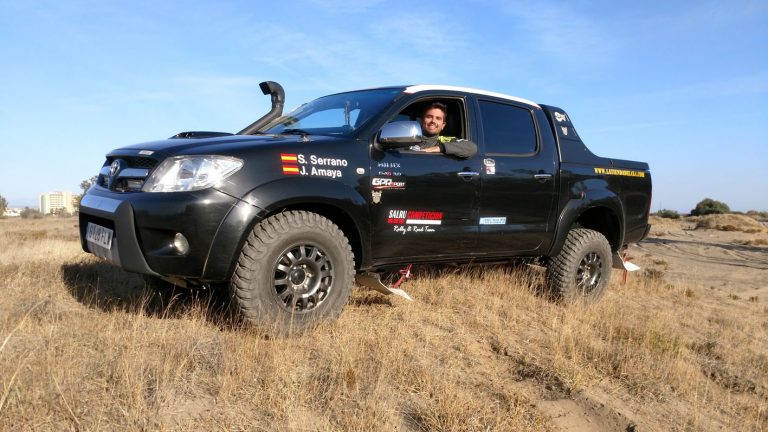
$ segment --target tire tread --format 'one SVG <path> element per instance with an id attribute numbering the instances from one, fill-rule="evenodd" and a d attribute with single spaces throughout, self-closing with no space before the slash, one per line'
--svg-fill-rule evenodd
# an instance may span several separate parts
<path id="1" fill-rule="evenodd" d="M 610 251 L 610 246 L 604 235 L 597 231 L 584 228 L 574 228 L 569 231 L 561 251 L 555 256 L 551 258 L 547 266 L 547 276 L 554 296 L 562 300 L 573 300 L 576 294 L 574 276 L 577 267 L 585 249 L 589 248 L 593 243 L 608 251 L 608 255 L 604 267 L 602 278 L 596 291 L 587 296 L 592 301 L 596 300 L 604 294 L 611 274 Z"/>
<path id="2" fill-rule="evenodd" d="M 251 230 L 238 258 L 230 285 L 236 310 L 245 319 L 258 325 L 276 325 L 280 329 L 279 315 L 264 305 L 264 301 L 255 290 L 264 287 L 254 287 L 255 282 L 262 273 L 271 271 L 265 260 L 272 250 L 275 244 L 292 231 L 304 229 L 324 231 L 342 252 L 341 262 L 333 264 L 339 273 L 336 281 L 348 281 L 348 283 L 335 284 L 334 289 L 341 291 L 341 295 L 335 295 L 325 300 L 331 304 L 324 304 L 324 310 L 319 312 L 323 319 L 334 319 L 339 316 L 350 295 L 354 270 L 354 258 L 350 244 L 338 226 L 323 216 L 307 211 L 286 211 L 272 216 L 262 221 Z M 306 325 L 294 316 L 292 322 L 293 330 L 302 330 Z"/>

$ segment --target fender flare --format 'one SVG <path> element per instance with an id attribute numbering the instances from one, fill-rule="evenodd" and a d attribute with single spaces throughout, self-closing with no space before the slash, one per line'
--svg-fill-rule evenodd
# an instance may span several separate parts
<path id="1" fill-rule="evenodd" d="M 226 280 L 231 276 L 238 255 L 251 229 L 258 223 L 272 213 L 288 207 L 315 206 L 331 207 L 344 214 L 351 220 L 354 227 L 363 257 L 370 256 L 369 252 L 370 244 L 364 240 L 369 236 L 370 227 L 365 223 L 368 210 L 368 204 L 357 190 L 345 184 L 330 179 L 323 181 L 315 177 L 309 178 L 289 177 L 262 184 L 245 194 L 227 215 L 217 231 L 210 249 L 203 274 L 204 280 Z"/>
<path id="2" fill-rule="evenodd" d="M 558 217 L 554 240 L 547 254 L 549 257 L 557 255 L 561 251 L 568 233 L 578 219 L 585 213 L 590 210 L 598 208 L 605 208 L 609 211 L 617 218 L 618 224 L 618 237 L 612 242 L 610 236 L 606 235 L 614 252 L 623 244 L 625 220 L 623 206 L 620 199 L 616 194 L 609 190 L 603 189 L 588 189 L 583 192 L 582 197 L 570 199 L 566 204 Z"/>

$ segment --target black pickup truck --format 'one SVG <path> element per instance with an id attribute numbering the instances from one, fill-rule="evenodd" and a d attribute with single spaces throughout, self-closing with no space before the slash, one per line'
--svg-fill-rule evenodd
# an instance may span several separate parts
<path id="1" fill-rule="evenodd" d="M 565 110 L 502 94 L 466 88 L 424 85 L 378 88 L 324 96 L 283 115 L 284 91 L 277 82 L 262 82 L 261 90 L 272 98 L 272 111 L 237 134 L 217 132 L 183 132 L 168 139 L 124 147 L 108 153 L 95 185 L 84 195 L 80 208 L 80 233 L 82 248 L 127 270 L 180 286 L 227 288 L 241 316 L 252 323 L 301 330 L 319 319 L 336 318 L 347 302 L 354 280 L 375 287 L 379 272 L 410 263 L 494 262 L 530 256 L 545 264 L 553 292 L 566 300 L 599 298 L 605 290 L 613 267 L 622 268 L 621 250 L 649 234 L 648 216 L 651 203 L 651 178 L 647 163 L 597 157 L 585 147 Z M 423 138 L 419 116 L 436 101 L 448 110 L 442 135 L 472 141 L 477 149 L 473 156 L 461 158 L 418 150 Z"/>

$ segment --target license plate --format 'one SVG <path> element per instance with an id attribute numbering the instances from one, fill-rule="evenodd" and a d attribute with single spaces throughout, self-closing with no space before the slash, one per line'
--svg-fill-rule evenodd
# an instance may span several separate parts
<path id="1" fill-rule="evenodd" d="M 88 223 L 86 237 L 87 241 L 92 242 L 109 250 L 111 247 L 113 236 L 113 230 L 92 223 Z"/>

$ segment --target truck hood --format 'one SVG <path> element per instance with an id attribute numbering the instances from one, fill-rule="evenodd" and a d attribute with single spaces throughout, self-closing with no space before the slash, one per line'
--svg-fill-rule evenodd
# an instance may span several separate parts
<path id="1" fill-rule="evenodd" d="M 106 156 L 135 155 L 144 155 L 160 158 L 179 155 L 194 154 L 206 154 L 229 153 L 234 150 L 259 146 L 291 145 L 297 143 L 303 143 L 306 138 L 310 142 L 335 142 L 345 138 L 317 135 L 311 135 L 306 137 L 295 135 L 233 135 L 220 137 L 202 138 L 177 138 L 154 141 L 121 147 L 110 152 Z"/>

